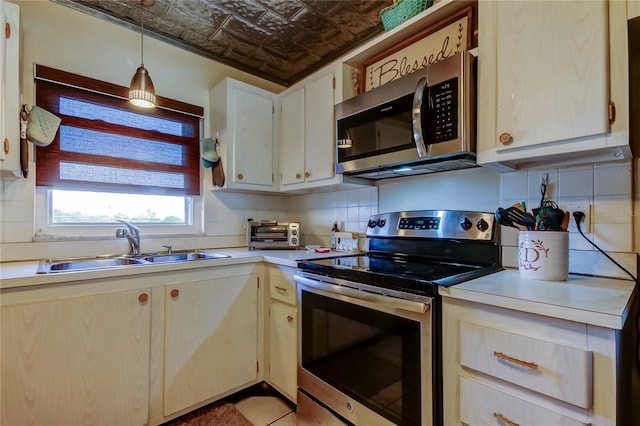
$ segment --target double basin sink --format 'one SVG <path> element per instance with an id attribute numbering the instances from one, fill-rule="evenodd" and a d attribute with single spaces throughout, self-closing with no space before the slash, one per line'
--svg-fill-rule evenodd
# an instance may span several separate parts
<path id="1" fill-rule="evenodd" d="M 135 256 L 112 256 L 85 258 L 63 259 L 49 259 L 41 260 L 36 273 L 43 274 L 61 272 L 65 272 L 111 268 L 116 268 L 124 266 L 146 265 L 195 261 L 200 260 L 219 259 L 228 258 L 231 256 L 213 252 L 192 250 L 169 253 L 159 253 L 143 254 Z"/>

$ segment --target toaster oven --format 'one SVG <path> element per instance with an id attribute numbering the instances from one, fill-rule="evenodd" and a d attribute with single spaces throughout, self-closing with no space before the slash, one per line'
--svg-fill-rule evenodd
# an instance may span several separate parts
<path id="1" fill-rule="evenodd" d="M 279 222 L 275 220 L 263 220 L 255 221 L 252 219 L 248 219 L 246 234 L 246 241 L 249 249 L 298 249 L 300 240 L 300 224 L 296 222 Z"/>

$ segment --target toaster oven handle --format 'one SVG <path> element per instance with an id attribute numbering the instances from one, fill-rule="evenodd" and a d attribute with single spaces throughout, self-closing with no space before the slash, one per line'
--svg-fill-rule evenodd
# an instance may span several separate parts
<path id="1" fill-rule="evenodd" d="M 417 151 L 419 157 L 423 157 L 428 156 L 428 150 L 424 142 L 422 124 L 422 108 L 425 88 L 427 81 L 426 77 L 422 77 L 418 82 L 416 90 L 414 94 L 412 114 L 412 123 L 413 135 Z"/>
<path id="2" fill-rule="evenodd" d="M 357 304 L 356 300 L 372 303 L 378 303 L 384 305 L 385 307 L 399 309 L 412 312 L 421 313 L 427 312 L 430 308 L 429 304 L 421 302 L 396 298 L 368 292 L 341 285 L 337 285 L 310 279 L 298 275 L 294 275 L 294 281 L 305 286 L 336 295 L 342 300 Z"/>

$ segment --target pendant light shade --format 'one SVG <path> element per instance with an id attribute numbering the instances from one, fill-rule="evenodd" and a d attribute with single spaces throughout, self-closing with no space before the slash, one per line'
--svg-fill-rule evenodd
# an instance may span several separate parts
<path id="1" fill-rule="evenodd" d="M 144 13 L 143 11 L 141 22 L 141 63 L 131 80 L 129 88 L 129 101 L 135 105 L 140 107 L 149 108 L 155 107 L 156 103 L 156 99 L 155 88 L 147 70 L 144 66 L 143 59 L 143 43 L 144 21 Z M 141 0 L 141 6 L 146 6 L 145 0 Z"/>
<path id="2" fill-rule="evenodd" d="M 129 87 L 129 101 L 135 105 L 140 107 L 149 108 L 154 107 L 156 103 L 156 98 L 154 86 L 148 72 L 142 63 L 132 78 Z"/>

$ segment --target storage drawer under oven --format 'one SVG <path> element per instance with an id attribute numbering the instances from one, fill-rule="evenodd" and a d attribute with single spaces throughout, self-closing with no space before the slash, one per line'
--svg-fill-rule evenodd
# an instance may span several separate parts
<path id="1" fill-rule="evenodd" d="M 460 377 L 460 419 L 464 424 L 473 425 L 503 425 L 507 426 L 533 424 L 540 425 L 569 426 L 586 426 L 587 424 L 555 412 L 548 409 L 500 391 L 465 377 Z M 532 419 L 536 419 L 534 423 L 530 423 Z"/>
<path id="2" fill-rule="evenodd" d="M 468 322 L 460 321 L 460 361 L 461 365 L 518 385 L 523 387 L 584 408 L 590 408 L 592 404 L 592 353 L 587 351 Z"/>

